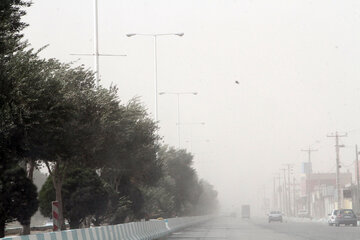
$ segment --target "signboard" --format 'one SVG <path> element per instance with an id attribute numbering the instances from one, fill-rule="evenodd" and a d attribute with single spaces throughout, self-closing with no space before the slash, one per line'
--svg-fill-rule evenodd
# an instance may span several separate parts
<path id="1" fill-rule="evenodd" d="M 53 231 L 59 231 L 60 227 L 59 216 L 59 205 L 58 201 L 52 201 L 52 210 L 53 226 Z"/>

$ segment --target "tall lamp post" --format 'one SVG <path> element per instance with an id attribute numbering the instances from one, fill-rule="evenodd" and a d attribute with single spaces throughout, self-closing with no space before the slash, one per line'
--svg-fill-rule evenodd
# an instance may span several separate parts
<path id="1" fill-rule="evenodd" d="M 356 186 L 357 191 L 355 192 L 357 192 L 356 196 L 357 196 L 356 200 L 357 199 L 356 205 L 359 206 L 360 202 L 360 187 L 359 170 L 359 159 L 358 157 L 360 153 L 358 150 L 358 145 L 355 145 L 356 158 L 355 167 Z"/>
<path id="2" fill-rule="evenodd" d="M 205 124 L 205 122 L 179 122 L 175 125 L 179 126 L 182 125 L 200 125 L 204 126 Z M 190 138 L 191 140 L 191 135 Z"/>
<path id="3" fill-rule="evenodd" d="M 208 139 L 203 140 L 196 141 L 188 140 L 184 141 L 189 144 L 190 150 L 191 153 L 192 151 L 194 141 L 195 142 L 199 143 L 203 142 L 208 143 L 211 141 Z"/>
<path id="4" fill-rule="evenodd" d="M 88 54 L 90 53 L 73 53 L 69 55 L 78 56 L 94 56 L 94 67 L 96 84 L 99 88 L 100 84 L 100 74 L 99 57 L 102 56 L 118 57 L 119 56 L 124 57 L 128 55 L 124 54 L 105 54 L 99 53 L 99 43 L 98 38 L 99 40 L 98 33 L 98 0 L 94 0 L 94 53 Z"/>
<path id="5" fill-rule="evenodd" d="M 180 95 L 196 95 L 199 93 L 195 92 L 160 92 L 159 95 L 169 94 L 176 95 L 177 97 L 177 103 L 178 119 L 177 123 L 178 135 L 178 146 L 180 150 L 181 144 L 181 140 L 180 133 L 181 135 L 180 128 L 180 99 Z"/>
<path id="6" fill-rule="evenodd" d="M 153 34 L 133 33 L 129 33 L 131 34 L 126 34 L 127 37 L 140 36 L 146 36 L 153 37 L 154 41 L 154 79 L 155 99 L 155 111 L 154 115 L 156 123 L 158 120 L 158 90 L 157 71 L 157 38 L 161 36 L 172 36 L 170 35 L 182 37 L 185 34 L 183 33 L 167 33 Z"/>

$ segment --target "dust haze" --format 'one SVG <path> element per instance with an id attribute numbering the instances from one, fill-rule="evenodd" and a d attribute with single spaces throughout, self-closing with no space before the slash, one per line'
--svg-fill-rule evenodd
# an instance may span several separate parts
<path id="1" fill-rule="evenodd" d="M 345 146 L 341 151 L 342 172 L 354 171 L 354 145 L 360 142 L 360 80 L 360 47 L 360 1 L 311 0 L 200 0 L 196 1 L 184 0 L 99 1 L 99 50 L 105 54 L 126 54 L 128 57 L 100 57 L 101 84 L 105 86 L 118 85 L 121 100 L 127 101 L 137 95 L 152 114 L 154 107 L 153 57 L 153 42 L 151 38 L 138 36 L 129 38 L 125 35 L 129 33 L 151 33 L 184 32 L 184 37 L 168 36 L 158 37 L 158 92 L 197 92 L 197 96 L 185 95 L 180 97 L 180 123 L 206 123 L 204 124 L 181 124 L 181 146 L 194 154 L 194 165 L 200 176 L 215 186 L 223 209 L 228 212 L 248 203 L 253 204 L 260 214 L 263 198 L 271 199 L 273 178 L 285 164 L 293 164 L 295 177 L 301 178 L 301 163 L 307 161 L 307 154 L 300 150 L 311 146 L 319 150 L 312 155 L 313 172 L 335 172 L 335 140 L 326 136 L 336 131 L 349 133 L 347 137 L 340 140 Z M 47 57 L 55 57 L 67 62 L 72 61 L 93 69 L 93 57 L 72 56 L 73 53 L 93 53 L 93 2 L 83 0 L 69 1 L 34 0 L 24 21 L 31 25 L 25 30 L 25 36 L 35 49 L 50 44 L 40 55 Z M 177 97 L 172 95 L 160 95 L 158 99 L 160 133 L 167 144 L 178 146 L 177 117 Z"/>

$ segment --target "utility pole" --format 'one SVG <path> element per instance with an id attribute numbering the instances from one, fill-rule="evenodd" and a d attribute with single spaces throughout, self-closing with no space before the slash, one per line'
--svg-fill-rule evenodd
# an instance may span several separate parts
<path id="1" fill-rule="evenodd" d="M 304 150 L 303 148 L 301 151 L 309 153 L 308 154 L 308 167 L 306 170 L 306 184 L 307 202 L 307 208 L 309 216 L 311 216 L 311 189 L 310 191 L 311 185 L 311 180 L 310 182 L 312 171 L 312 166 L 311 157 L 311 153 L 314 152 L 319 151 L 316 149 L 311 149 L 310 145 L 309 148 Z"/>
<path id="2" fill-rule="evenodd" d="M 355 145 L 356 157 L 355 170 L 356 176 L 357 192 L 357 205 L 359 210 L 360 200 L 360 198 L 359 193 L 360 195 L 359 176 L 359 167 L 358 156 L 359 154 L 358 147 L 359 146 Z"/>
<path id="3" fill-rule="evenodd" d="M 276 198 L 276 178 L 274 175 L 273 180 L 273 209 L 277 209 Z"/>
<path id="4" fill-rule="evenodd" d="M 277 192 L 278 193 L 277 197 L 278 203 L 278 208 L 279 206 L 278 210 L 282 211 L 283 210 L 282 208 L 282 204 L 281 189 L 281 175 L 279 174 L 277 174 L 278 183 Z"/>
<path id="5" fill-rule="evenodd" d="M 268 202 L 266 198 L 266 187 L 267 186 L 263 185 L 263 212 L 266 213 L 267 211 L 267 206 L 268 206 L 267 202 Z"/>
<path id="6" fill-rule="evenodd" d="M 291 191 L 290 193 L 291 187 L 290 187 L 291 185 L 290 176 L 292 168 L 292 164 L 284 164 L 287 166 L 288 176 L 288 187 L 287 191 L 288 197 L 288 207 L 289 215 L 292 215 L 291 202 Z"/>
<path id="7" fill-rule="evenodd" d="M 340 178 L 340 160 L 339 151 L 340 147 L 344 147 L 344 145 L 339 145 L 339 138 L 342 137 L 347 137 L 347 134 L 338 135 L 340 134 L 337 131 L 335 134 L 327 135 L 327 137 L 335 137 L 335 142 L 336 160 L 336 182 L 337 196 L 337 200 L 338 204 L 337 208 L 340 209 L 342 208 L 341 199 Z"/>
<path id="8" fill-rule="evenodd" d="M 290 174 L 292 170 L 292 164 L 285 164 L 283 165 L 287 166 L 288 175 L 287 178 L 288 178 L 287 181 L 287 186 L 286 190 L 287 198 L 288 199 L 287 204 L 288 214 L 290 215 L 292 214 L 291 207 L 291 195 L 290 191 L 291 187 Z"/>
<path id="9" fill-rule="evenodd" d="M 293 202 L 294 216 L 296 216 L 297 209 L 296 208 L 296 183 L 295 176 L 293 176 Z"/>
<path id="10" fill-rule="evenodd" d="M 282 168 L 284 169 L 279 169 L 283 171 L 284 189 L 283 187 L 284 191 L 283 190 L 284 201 L 284 209 L 285 209 L 287 214 L 289 214 L 288 207 L 287 193 L 286 188 L 287 188 L 286 181 L 286 168 Z"/>

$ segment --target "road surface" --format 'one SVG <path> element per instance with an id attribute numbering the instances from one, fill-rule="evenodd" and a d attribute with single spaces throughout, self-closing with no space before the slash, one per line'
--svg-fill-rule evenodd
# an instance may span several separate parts
<path id="1" fill-rule="evenodd" d="M 344 227 L 331 227 L 324 223 L 310 222 L 300 222 L 268 223 L 265 218 L 263 219 L 258 219 L 244 220 L 239 218 L 225 217 L 219 217 L 207 223 L 183 230 L 168 237 L 168 240 L 190 240 L 194 239 L 199 240 L 236 240 L 306 240 L 351 240 L 360 239 L 360 227 L 342 226 Z"/>

